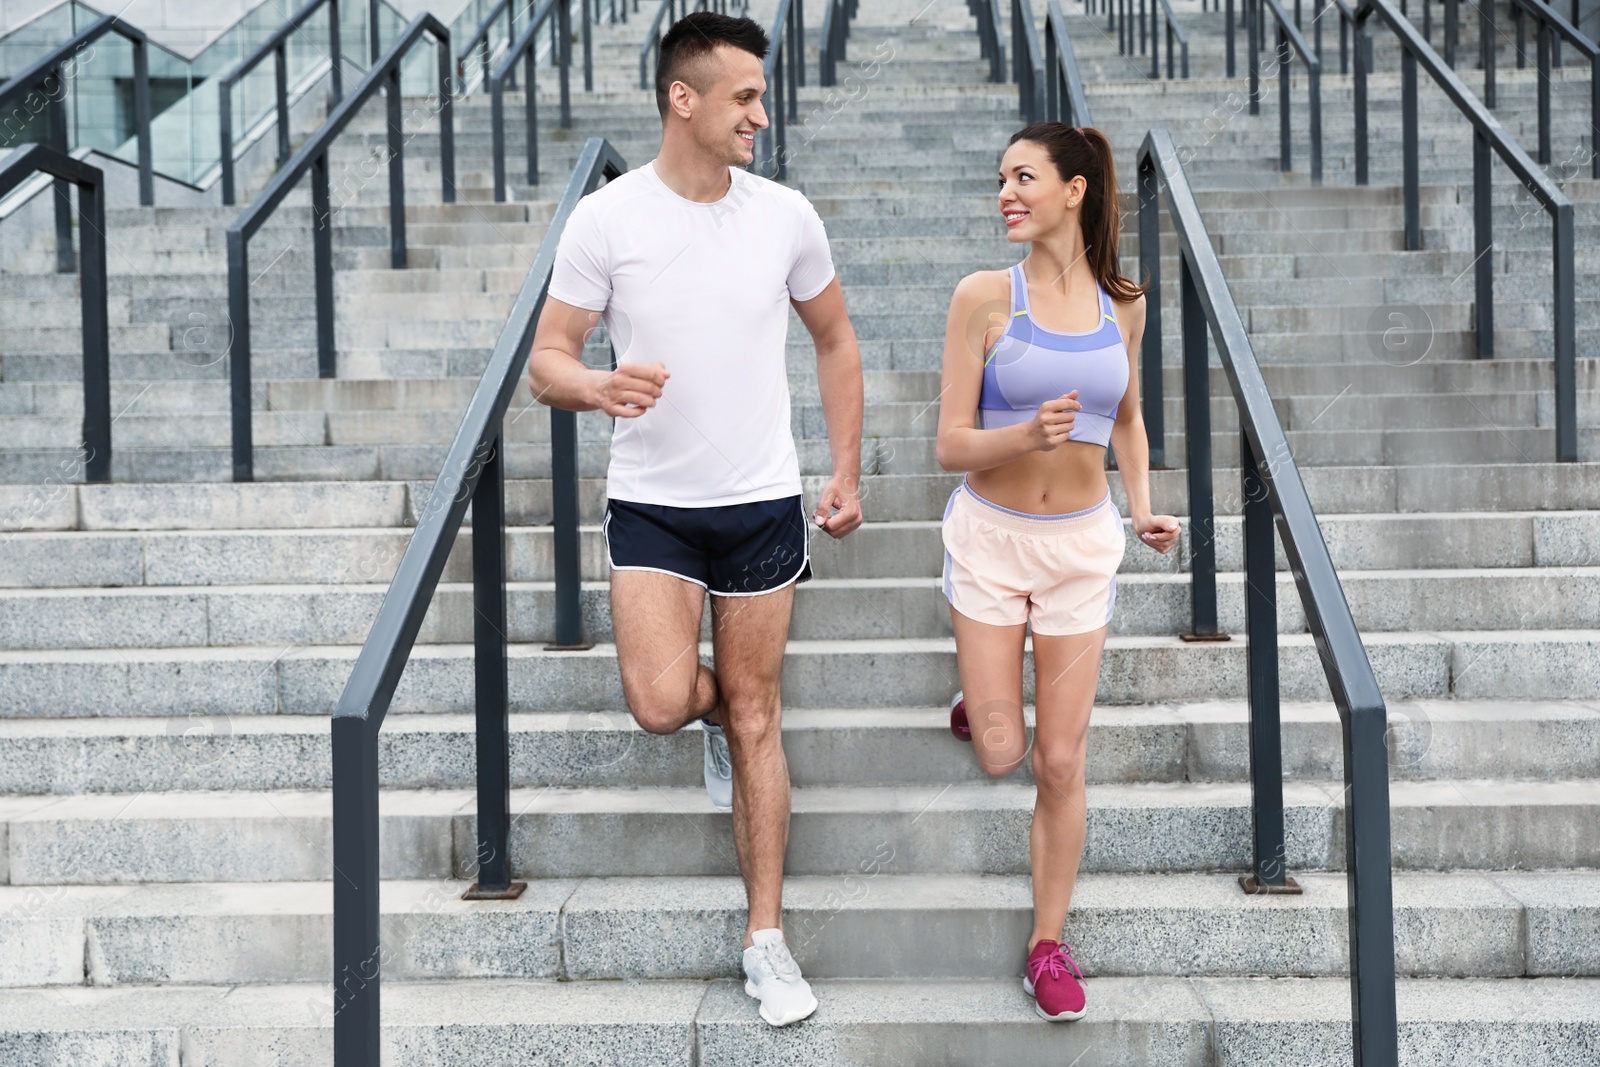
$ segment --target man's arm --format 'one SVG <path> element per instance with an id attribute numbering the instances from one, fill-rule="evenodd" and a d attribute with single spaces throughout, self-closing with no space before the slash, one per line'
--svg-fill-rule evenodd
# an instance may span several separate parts
<path id="1" fill-rule="evenodd" d="M 613 417 L 636 417 L 655 404 L 669 375 L 662 364 L 620 364 L 616 372 L 587 367 L 580 360 L 585 340 L 598 324 L 602 314 L 547 297 L 537 326 L 528 363 L 529 384 L 535 400 L 552 407 L 575 411 L 603 410 Z"/>
<path id="2" fill-rule="evenodd" d="M 860 454 L 864 401 L 860 351 L 846 308 L 839 279 L 834 278 L 814 299 L 791 302 L 814 340 L 817 357 L 819 389 L 828 433 L 833 473 L 818 503 L 816 518 L 821 528 L 836 538 L 844 536 L 861 524 L 862 516 L 859 500 Z"/>

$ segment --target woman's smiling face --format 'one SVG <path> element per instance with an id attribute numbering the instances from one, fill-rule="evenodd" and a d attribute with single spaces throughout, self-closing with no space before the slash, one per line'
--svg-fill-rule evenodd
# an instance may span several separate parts
<path id="1" fill-rule="evenodd" d="M 1081 203 L 1087 184 L 1083 176 L 1075 176 L 1069 181 L 1062 180 L 1046 149 L 1039 143 L 1023 140 L 1009 146 L 1003 155 L 999 175 L 998 205 L 1006 224 L 1008 240 L 1015 242 L 1033 241 L 1050 232 L 1076 213 L 1075 207 Z"/>

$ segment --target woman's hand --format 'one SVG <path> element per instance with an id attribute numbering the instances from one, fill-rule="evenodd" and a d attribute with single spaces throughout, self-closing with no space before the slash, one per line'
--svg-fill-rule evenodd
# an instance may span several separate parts
<path id="1" fill-rule="evenodd" d="M 1075 423 L 1075 412 L 1082 409 L 1076 389 L 1063 396 L 1041 404 L 1029 426 L 1029 439 L 1033 449 L 1039 451 L 1051 451 L 1068 440 Z"/>
<path id="2" fill-rule="evenodd" d="M 1177 518 L 1169 515 L 1146 515 L 1134 517 L 1132 524 L 1135 533 L 1141 542 L 1163 554 L 1171 550 L 1178 542 L 1180 534 L 1180 524 Z"/>

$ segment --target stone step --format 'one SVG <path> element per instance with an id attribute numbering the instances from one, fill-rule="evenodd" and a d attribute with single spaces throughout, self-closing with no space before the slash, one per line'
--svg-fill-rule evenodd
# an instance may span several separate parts
<path id="1" fill-rule="evenodd" d="M 290 482 L 84 485 L 58 479 L 41 485 L 0 485 L 0 531 L 83 530 L 93 531 L 336 528 L 408 526 L 426 505 L 433 481 Z M 1600 508 L 1600 464 L 1523 463 L 1426 467 L 1306 467 L 1301 473 L 1314 507 L 1329 515 L 1476 511 L 1564 511 Z M 869 521 L 932 520 L 941 515 L 959 475 L 874 475 L 864 479 L 863 502 Z M 549 485 L 546 481 L 508 480 L 506 493 L 507 521 L 514 525 L 550 523 Z M 1186 471 L 1162 469 L 1150 473 L 1152 499 L 1179 516 L 1186 511 Z M 603 480 L 580 478 L 580 522 L 599 523 L 605 505 Z M 1224 467 L 1214 471 L 1219 514 L 1238 513 L 1240 498 L 1226 490 L 1236 474 Z M 1119 478 L 1111 477 L 1111 495 L 1125 515 L 1127 509 Z M 824 481 L 804 478 L 807 499 L 814 499 Z"/>
<path id="2" fill-rule="evenodd" d="M 100 715 L 330 714 L 349 679 L 359 645 L 281 645 L 0 651 L 0 717 Z M 1366 651 L 1386 698 L 1591 699 L 1600 693 L 1600 644 L 1593 630 L 1516 629 L 1363 634 Z M 789 641 L 782 682 L 788 707 L 935 705 L 945 702 L 959 686 L 953 640 L 941 636 Z M 1171 635 L 1112 635 L 1107 642 L 1096 699 L 1111 704 L 1243 698 L 1248 687 L 1245 639 L 1190 645 Z M 599 644 L 586 652 L 548 652 L 539 644 L 516 643 L 509 646 L 509 702 L 512 710 L 605 711 L 625 707 L 612 644 Z M 392 704 L 396 711 L 469 711 L 474 707 L 471 644 L 419 644 L 414 650 Z M 1284 700 L 1329 700 L 1328 687 L 1310 635 L 1279 636 L 1280 685 Z M 1024 699 L 1031 699 L 1033 670 L 1024 656 Z"/>
<path id="3" fill-rule="evenodd" d="M 15 532 L 0 541 L 0 588 L 59 588 L 77 586 L 206 586 L 369 583 L 389 580 L 410 537 L 403 527 L 339 529 Z M 1416 515 L 1319 515 L 1319 525 L 1336 567 L 1352 570 L 1512 567 L 1600 567 L 1600 517 L 1588 512 L 1460 512 Z M 869 521 L 844 541 L 813 539 L 810 550 L 817 575 L 843 579 L 911 577 L 939 574 L 944 561 L 938 520 Z M 509 580 L 523 582 L 554 580 L 553 549 L 549 527 L 510 527 L 507 532 Z M 1180 515 L 1184 528 L 1178 551 L 1163 555 L 1134 550 L 1131 534 L 1119 574 L 1186 572 L 1191 552 L 1189 523 Z M 1221 571 L 1238 571 L 1242 565 L 1239 518 L 1225 515 L 1216 518 L 1215 553 Z M 603 581 L 607 572 L 605 547 L 597 525 L 580 526 L 583 580 Z M 470 538 L 464 530 L 441 578 L 447 582 L 470 581 Z M 1276 569 L 1288 568 L 1279 545 Z"/>
<path id="4" fill-rule="evenodd" d="M 1350 1061 L 1348 979 L 1190 978 L 1093 979 L 1091 1015 L 1072 1027 L 1052 1027 L 1039 1020 L 1016 978 L 968 981 L 823 980 L 816 983 L 820 1011 L 804 1025 L 776 1031 L 760 1020 L 738 981 L 563 982 L 546 979 L 385 983 L 384 1056 L 395 1067 L 447 1063 L 462 1067 L 499 1067 L 513 1044 L 521 1057 L 554 1067 L 604 1063 L 618 1067 L 713 1067 L 789 1061 L 824 1067 L 856 1067 L 892 1056 L 936 1067 L 988 1062 L 1066 1062 L 1094 1051 L 1097 1065 L 1249 1062 L 1271 1055 L 1304 1067 L 1335 1067 Z M 137 1060 L 176 1061 L 180 1053 L 220 1063 L 246 1062 L 268 1047 L 285 1062 L 326 1062 L 332 1046 L 333 992 L 326 982 L 302 985 L 146 986 L 79 990 L 25 989 L 10 991 L 0 1012 L 0 1053 L 20 1049 L 42 1067 L 105 1067 Z M 1397 987 L 1401 1063 L 1451 1063 L 1460 1067 L 1578 1067 L 1591 1061 L 1600 1033 L 1595 980 L 1584 978 L 1404 980 Z"/>
<path id="5" fill-rule="evenodd" d="M 131 793 L 156 784 L 170 790 L 327 789 L 331 766 L 328 725 L 321 716 L 234 715 L 218 710 L 144 719 L 125 714 L 72 718 L 0 719 L 0 795 Z M 1600 775 L 1600 706 L 1593 701 L 1395 700 L 1388 705 L 1391 780 L 1584 777 Z M 787 709 L 783 740 L 792 779 L 799 786 L 901 785 L 984 780 L 969 747 L 950 737 L 946 705 L 929 708 Z M 511 714 L 510 778 L 514 787 L 694 788 L 701 783 L 702 736 L 692 729 L 661 737 L 640 731 L 626 711 L 552 712 Z M 1097 707 L 1089 729 L 1087 780 L 1092 783 L 1248 781 L 1247 705 L 1236 701 Z M 396 714 L 389 716 L 379 737 L 380 782 L 388 789 L 465 789 L 474 783 L 475 718 L 469 713 Z M 1329 781 L 1342 775 L 1341 732 L 1336 710 L 1330 705 L 1288 701 L 1281 708 L 1284 774 L 1291 780 Z M 1030 764 L 1015 772 L 1021 781 L 1032 778 Z"/>
<path id="6" fill-rule="evenodd" d="M 388 586 L 350 582 L 333 585 L 244 585 L 156 588 L 0 590 L 0 648 L 6 651 L 139 648 L 219 648 L 261 645 L 359 645 L 365 641 Z M 1365 634 L 1478 629 L 1503 631 L 1600 629 L 1600 566 L 1343 571 L 1340 583 L 1358 628 Z M 938 575 L 897 578 L 814 578 L 797 589 L 790 636 L 795 641 L 921 639 L 948 636 L 951 618 Z M 1190 578 L 1184 574 L 1120 574 L 1111 635 L 1164 637 L 1182 630 L 1190 617 Z M 448 581 L 437 588 L 417 640 L 427 644 L 469 643 L 475 631 L 472 584 Z M 553 582 L 507 582 L 507 639 L 516 643 L 547 641 L 556 609 Z M 582 590 L 583 631 L 593 640 L 613 641 L 609 583 L 593 582 Z M 1245 630 L 1244 575 L 1236 572 L 1217 575 L 1217 619 L 1225 633 Z M 1277 583 L 1277 631 L 1284 635 L 1306 632 L 1306 622 L 1293 576 L 1280 571 Z M 710 617 L 702 621 L 701 639 L 710 641 Z"/>
<path id="7" fill-rule="evenodd" d="M 153 792 L 0 799 L 8 843 L 10 885 L 81 885 L 213 881 L 304 881 L 327 877 L 331 836 L 331 796 L 327 793 L 283 790 L 268 792 Z M 1036 794 L 1032 783 L 1004 781 L 891 786 L 823 786 L 794 788 L 785 872 L 791 876 L 850 873 L 885 840 L 893 844 L 897 873 L 1026 874 L 1028 835 Z M 515 876 L 545 878 L 737 875 L 727 814 L 714 811 L 703 787 L 642 789 L 513 789 L 510 858 Z M 1501 779 L 1390 783 L 1392 863 L 1402 870 L 1471 870 L 1600 866 L 1600 842 L 1588 831 L 1600 810 L 1600 782 L 1591 779 L 1515 782 Z M 1244 783 L 1097 784 L 1088 787 L 1088 831 L 1081 869 L 1087 873 L 1245 871 L 1250 860 L 1250 788 Z M 379 867 L 385 879 L 457 878 L 476 866 L 475 790 L 382 791 Z M 1284 784 L 1285 862 L 1291 870 L 1341 870 L 1344 862 L 1342 784 L 1295 781 Z"/>
<path id="8" fill-rule="evenodd" d="M 462 902 L 468 882 L 390 881 L 380 889 L 386 981 L 471 978 L 561 978 L 568 981 L 715 979 L 738 973 L 745 898 L 738 878 L 718 877 L 533 881 L 516 902 Z M 0 935 L 19 949 L 3 978 L 9 987 L 83 986 L 89 959 L 93 985 L 314 982 L 326 976 L 332 955 L 332 892 L 327 882 L 63 887 L 48 900 L 38 887 L 0 887 L 0 904 L 11 917 Z M 1231 874 L 1087 875 L 1078 883 L 1065 933 L 1079 964 L 1093 980 L 1126 977 L 1342 977 L 1349 967 L 1346 879 L 1340 874 L 1305 873 L 1299 897 L 1246 896 Z M 1024 876 L 897 875 L 894 847 L 886 841 L 849 876 L 798 876 L 785 882 L 786 940 L 808 979 L 1016 979 L 1031 926 L 1032 899 Z M 1592 977 L 1600 975 L 1600 943 L 1591 934 L 1600 903 L 1600 874 L 1577 872 L 1401 873 L 1394 879 L 1397 972 L 1403 977 Z"/>

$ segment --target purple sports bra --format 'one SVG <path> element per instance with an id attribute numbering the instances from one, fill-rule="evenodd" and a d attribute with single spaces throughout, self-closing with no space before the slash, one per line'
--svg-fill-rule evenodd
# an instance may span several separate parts
<path id="1" fill-rule="evenodd" d="M 978 412 L 980 428 L 998 428 L 1032 420 L 1041 404 L 1077 389 L 1082 410 L 1078 412 L 1068 440 L 1107 445 L 1117 412 L 1128 385 L 1128 356 L 1109 296 L 1097 284 L 1102 314 L 1098 328 L 1084 333 L 1063 333 L 1044 329 L 1035 323 L 1028 305 L 1027 285 L 1020 263 L 1010 268 L 1011 315 L 1006 331 L 986 355 Z"/>

